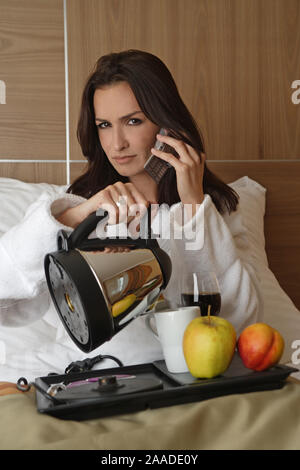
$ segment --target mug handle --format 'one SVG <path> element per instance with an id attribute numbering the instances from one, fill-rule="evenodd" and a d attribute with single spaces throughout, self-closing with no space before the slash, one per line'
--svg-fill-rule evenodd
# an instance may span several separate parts
<path id="1" fill-rule="evenodd" d="M 152 313 L 148 313 L 150 314 L 146 315 L 145 322 L 146 326 L 158 340 L 159 338 L 159 337 L 156 330 L 152 327 L 151 323 L 151 319 L 154 318 L 154 314 Z"/>

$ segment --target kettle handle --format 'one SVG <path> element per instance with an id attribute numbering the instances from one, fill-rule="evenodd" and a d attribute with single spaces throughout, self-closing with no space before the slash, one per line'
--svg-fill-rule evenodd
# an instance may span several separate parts
<path id="1" fill-rule="evenodd" d="M 57 245 L 59 250 L 63 249 L 67 251 L 71 249 L 78 248 L 94 250 L 100 250 L 105 248 L 108 244 L 107 239 L 99 239 L 101 238 L 87 240 L 90 233 L 96 228 L 98 223 L 109 216 L 108 212 L 101 209 L 98 209 L 97 211 L 90 214 L 79 224 L 69 236 L 67 234 L 64 230 L 60 230 L 57 235 Z M 144 239 L 121 238 L 109 239 L 109 245 L 130 245 L 136 247 L 144 247 L 152 244 L 152 242 L 156 242 L 156 240 L 152 240 L 151 233 L 151 212 L 148 207 L 147 216 L 148 214 L 148 231 L 149 229 L 148 237 Z"/>
<path id="2" fill-rule="evenodd" d="M 107 217 L 108 217 L 108 212 L 100 209 L 99 210 L 88 215 L 74 230 L 70 235 L 68 239 L 68 248 L 73 249 L 80 246 L 81 244 L 89 235 L 96 227 L 99 222 Z"/>

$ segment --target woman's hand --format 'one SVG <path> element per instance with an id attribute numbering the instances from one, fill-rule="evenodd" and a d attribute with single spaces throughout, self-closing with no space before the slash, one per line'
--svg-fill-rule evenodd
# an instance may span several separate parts
<path id="1" fill-rule="evenodd" d="M 56 219 L 65 225 L 75 228 L 90 214 L 101 208 L 109 213 L 108 224 L 117 224 L 126 221 L 128 226 L 135 218 L 135 229 L 139 232 L 139 225 L 142 218 L 147 211 L 149 203 L 139 191 L 135 187 L 132 183 L 125 183 L 119 182 L 108 186 L 94 195 L 89 199 L 75 207 L 67 209 Z M 103 253 L 111 253 L 126 252 L 131 251 L 129 247 L 119 246 L 109 246 L 104 249 Z"/>
<path id="2" fill-rule="evenodd" d="M 108 224 L 129 223 L 136 217 L 141 218 L 146 213 L 149 203 L 138 189 L 131 183 L 126 183 L 119 182 L 108 186 L 83 203 L 85 211 L 87 212 L 86 216 L 100 208 L 108 212 L 109 216 L 108 220 Z"/>
<path id="3" fill-rule="evenodd" d="M 100 191 L 93 196 L 77 206 L 68 209 L 58 216 L 57 220 L 65 225 L 75 228 L 90 214 L 101 208 L 109 213 L 108 224 L 116 224 L 124 222 L 130 223 L 133 219 L 137 218 L 139 220 L 143 217 L 147 210 L 149 203 L 132 183 L 126 183 L 119 182 L 108 186 L 104 189 Z"/>
<path id="4" fill-rule="evenodd" d="M 200 156 L 193 147 L 183 142 L 172 137 L 159 134 L 156 135 L 157 139 L 162 142 L 167 144 L 175 149 L 179 157 L 178 159 L 174 155 L 152 148 L 151 152 L 158 157 L 172 165 L 176 171 L 177 187 L 178 193 L 183 204 L 190 204 L 194 205 L 202 203 L 204 198 L 203 187 L 203 176 L 204 170 L 205 154 L 201 153 Z"/>

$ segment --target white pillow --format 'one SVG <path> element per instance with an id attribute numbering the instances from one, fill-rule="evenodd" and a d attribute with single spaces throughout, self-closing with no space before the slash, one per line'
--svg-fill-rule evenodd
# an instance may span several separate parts
<path id="1" fill-rule="evenodd" d="M 65 192 L 68 186 L 62 186 L 45 183 L 27 183 L 16 179 L 8 178 L 0 178 L 0 236 L 5 232 L 18 223 L 23 217 L 28 207 L 44 192 L 48 192 L 49 194 Z"/>
<path id="2" fill-rule="evenodd" d="M 281 287 L 272 271 L 270 270 L 265 249 L 264 224 L 265 205 L 266 199 L 266 189 L 257 182 L 245 176 L 229 184 L 240 196 L 240 206 L 242 213 L 243 221 L 248 233 L 248 237 L 251 247 L 253 255 L 256 261 L 256 268 L 261 280 L 261 288 L 264 300 L 264 322 L 275 328 L 283 335 L 285 342 L 285 347 L 283 356 L 281 360 L 282 363 L 288 363 L 292 361 L 292 356 L 295 351 L 292 347 L 294 340 L 300 340 L 300 312 L 295 306 L 292 301 Z"/>
<path id="3" fill-rule="evenodd" d="M 244 225 L 247 229 L 248 239 L 251 246 L 253 255 L 256 261 L 265 265 L 268 266 L 268 261 L 265 249 L 264 220 L 266 201 L 266 189 L 262 185 L 246 176 L 245 176 L 229 184 L 239 195 L 240 197 L 239 203 Z"/>

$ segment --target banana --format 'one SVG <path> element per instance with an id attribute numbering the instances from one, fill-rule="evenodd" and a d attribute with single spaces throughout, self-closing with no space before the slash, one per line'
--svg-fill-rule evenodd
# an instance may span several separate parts
<path id="1" fill-rule="evenodd" d="M 135 302 L 137 298 L 135 294 L 130 294 L 128 295 L 119 301 L 115 303 L 112 307 L 112 316 L 115 317 L 116 317 L 123 313 Z"/>

